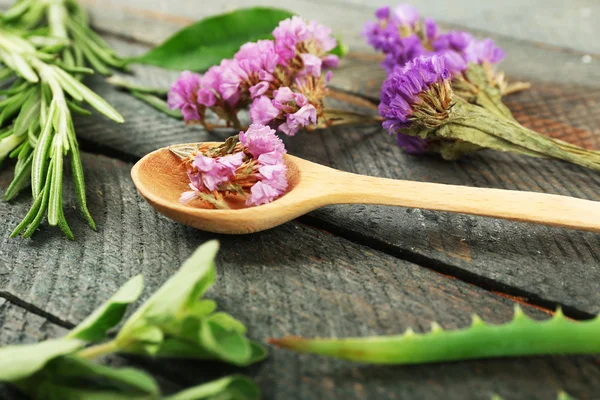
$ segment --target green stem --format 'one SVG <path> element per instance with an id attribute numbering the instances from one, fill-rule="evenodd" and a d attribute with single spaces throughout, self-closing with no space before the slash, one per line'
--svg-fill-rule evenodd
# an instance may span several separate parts
<path id="1" fill-rule="evenodd" d="M 513 321 L 500 325 L 490 325 L 485 323 L 478 317 L 474 315 L 472 325 L 466 329 L 451 331 L 445 331 L 434 322 L 430 333 L 416 334 L 409 330 L 402 335 L 385 337 L 375 337 L 336 339 L 307 339 L 291 337 L 271 340 L 271 344 L 299 352 L 311 353 L 354 361 L 382 364 L 415 364 L 496 357 L 556 354 L 589 354 L 600 353 L 600 318 L 581 322 L 574 322 L 566 319 L 559 310 L 552 319 L 545 321 L 535 321 L 528 318 L 517 305 Z"/>
<path id="2" fill-rule="evenodd" d="M 119 349 L 118 343 L 114 340 L 108 342 L 92 346 L 84 349 L 75 354 L 79 355 L 77 356 L 87 359 L 93 359 L 109 354 L 117 352 Z"/>
<path id="3" fill-rule="evenodd" d="M 584 149 L 571 144 L 565 145 L 525 127 L 514 121 L 499 117 L 481 107 L 463 102 L 458 102 L 453 109 L 452 120 L 436 131 L 438 135 L 446 138 L 462 140 L 484 147 L 502 151 L 518 152 L 530 155 L 544 156 L 563 160 L 598 171 L 600 171 L 600 152 Z"/>

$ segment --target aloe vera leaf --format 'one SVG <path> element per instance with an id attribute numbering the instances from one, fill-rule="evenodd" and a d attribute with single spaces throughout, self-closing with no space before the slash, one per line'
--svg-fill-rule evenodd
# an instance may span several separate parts
<path id="1" fill-rule="evenodd" d="M 270 343 L 293 351 L 316 354 L 354 361 L 381 364 L 415 364 L 497 357 L 556 354 L 589 354 L 600 353 L 600 317 L 586 321 L 577 322 L 566 319 L 559 309 L 551 319 L 544 321 L 535 321 L 527 317 L 518 306 L 515 306 L 515 314 L 512 321 L 499 325 L 487 324 L 475 315 L 471 326 L 465 329 L 450 331 L 446 331 L 433 322 L 431 332 L 418 334 L 409 329 L 403 335 L 359 338 L 335 339 L 308 339 L 293 337 L 278 339 L 271 339 Z"/>

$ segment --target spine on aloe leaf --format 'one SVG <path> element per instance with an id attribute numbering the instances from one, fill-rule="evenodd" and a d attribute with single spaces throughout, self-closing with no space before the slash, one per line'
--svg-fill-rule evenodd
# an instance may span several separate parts
<path id="1" fill-rule="evenodd" d="M 516 305 L 514 319 L 506 324 L 494 325 L 486 323 L 474 314 L 471 326 L 465 329 L 449 331 L 444 330 L 434 321 L 429 332 L 421 334 L 414 333 L 410 328 L 402 335 L 392 336 L 338 339 L 309 339 L 294 337 L 271 339 L 270 343 L 293 351 L 316 354 L 354 361 L 381 364 L 413 364 L 511 356 L 558 354 L 589 354 L 600 353 L 600 316 L 588 321 L 576 322 L 565 318 L 559 308 L 551 319 L 544 321 L 536 321 L 527 317 L 520 308 Z"/>

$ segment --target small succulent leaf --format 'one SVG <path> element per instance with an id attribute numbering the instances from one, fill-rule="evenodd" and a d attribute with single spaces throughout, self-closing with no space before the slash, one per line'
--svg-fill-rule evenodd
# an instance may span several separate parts
<path id="1" fill-rule="evenodd" d="M 250 359 L 252 355 L 252 350 L 248 339 L 242 334 L 234 330 L 228 330 L 217 323 L 206 320 L 201 323 L 199 335 L 199 342 L 219 359 L 238 365 L 248 365 Z"/>
<path id="2" fill-rule="evenodd" d="M 116 339 L 121 351 L 137 354 L 154 355 L 159 351 L 161 345 L 164 340 L 164 335 L 161 329 L 155 326 L 149 325 L 145 325 L 143 321 L 140 321 L 137 326 L 130 330 L 126 336 L 121 336 L 121 332 Z"/>
<path id="3" fill-rule="evenodd" d="M 165 400 L 214 400 L 218 399 L 237 400 L 256 400 L 260 398 L 260 390 L 256 384 L 249 378 L 244 376 L 234 375 L 197 386 L 163 398 Z"/>
<path id="4" fill-rule="evenodd" d="M 202 347 L 199 346 L 195 343 L 182 338 L 172 337 L 164 340 L 155 354 L 156 357 L 186 358 L 199 359 L 204 360 L 211 359 L 215 359 L 215 356 L 210 352 Z"/>
<path id="5" fill-rule="evenodd" d="M 239 9 L 239 10 L 206 18 L 184 28 L 153 49 L 141 56 L 126 61 L 130 63 L 138 63 L 149 64 L 169 69 L 182 70 L 202 71 L 207 69 L 211 66 L 220 63 L 222 59 L 231 58 L 244 43 L 270 38 L 273 30 L 281 21 L 292 16 L 291 12 L 279 9 L 262 7 Z"/>
<path id="6" fill-rule="evenodd" d="M 67 335 L 68 337 L 80 339 L 90 342 L 99 341 L 105 338 L 107 331 L 119 323 L 126 311 L 128 305 L 136 301 L 143 291 L 143 276 L 137 275 L 128 281 L 109 299 L 97 309 Z"/>
<path id="7" fill-rule="evenodd" d="M 187 305 L 198 300 L 207 288 L 213 283 L 215 274 L 214 260 L 218 250 L 219 246 L 217 241 L 210 241 L 199 247 L 184 263 L 177 272 L 146 301 L 127 321 L 119 333 L 119 337 L 129 336 L 130 330 L 144 320 L 152 321 L 153 324 L 159 324 L 163 321 L 168 321 L 179 314 L 183 314 Z"/>
<path id="8" fill-rule="evenodd" d="M 217 312 L 207 317 L 207 320 L 211 322 L 219 325 L 223 328 L 227 330 L 232 330 L 237 332 L 243 335 L 246 333 L 246 327 L 238 320 L 234 318 L 230 315 L 226 313 L 222 312 Z"/>
<path id="9" fill-rule="evenodd" d="M 153 378 L 142 371 L 132 368 L 113 368 L 99 364 L 93 362 L 76 356 L 71 356 L 67 357 L 62 357 L 54 360 L 47 366 L 55 381 L 72 382 L 95 381 L 102 380 L 102 385 L 106 389 L 116 389 L 120 392 L 127 393 L 136 393 L 159 394 L 160 390 L 157 384 Z"/>
<path id="10" fill-rule="evenodd" d="M 53 339 L 42 342 L 33 344 L 8 346 L 0 349 L 0 381 L 5 381 L 12 382 L 29 377 L 44 367 L 48 362 L 57 357 L 72 353 L 84 346 L 84 342 L 73 339 Z"/>

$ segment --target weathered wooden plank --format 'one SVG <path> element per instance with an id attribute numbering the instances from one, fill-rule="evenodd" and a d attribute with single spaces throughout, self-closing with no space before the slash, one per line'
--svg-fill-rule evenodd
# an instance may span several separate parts
<path id="1" fill-rule="evenodd" d="M 238 8 L 258 5 L 287 8 L 307 18 L 318 20 L 329 25 L 346 41 L 361 47 L 365 47 L 359 36 L 362 24 L 372 17 L 375 7 L 383 5 L 392 5 L 400 3 L 387 0 L 368 1 L 364 0 L 339 0 L 324 2 L 313 0 L 288 1 L 266 0 L 232 0 L 225 2 L 203 2 L 201 8 L 195 0 L 152 1 L 136 0 L 80 0 L 89 9 L 95 25 L 101 29 L 134 38 L 146 42 L 157 43 L 185 25 L 204 17 Z M 573 0 L 566 2 L 560 0 L 524 2 L 517 0 L 504 1 L 500 7 L 495 3 L 483 3 L 472 0 L 462 0 L 441 4 L 435 0 L 424 0 L 415 4 L 423 15 L 432 17 L 457 29 L 464 27 L 523 40 L 530 40 L 571 49 L 575 49 L 588 53 L 600 54 L 600 45 L 594 38 L 600 33 L 593 17 L 600 12 L 600 5 L 592 0 Z M 11 4 L 13 0 L 0 0 L 0 6 Z"/>
<path id="2" fill-rule="evenodd" d="M 308 336 L 340 336 L 400 333 L 410 326 L 422 332 L 435 320 L 448 329 L 468 325 L 472 312 L 491 322 L 507 321 L 512 316 L 513 301 L 410 263 L 301 224 L 293 222 L 267 232 L 242 236 L 222 236 L 201 232 L 174 223 L 156 214 L 137 194 L 129 178 L 129 163 L 83 153 L 83 162 L 87 175 L 89 202 L 99 226 L 98 233 L 89 231 L 73 209 L 73 196 L 65 196 L 67 216 L 78 239 L 75 243 L 65 240 L 56 231 L 44 226 L 33 240 L 7 239 L 7 233 L 26 209 L 28 196 L 20 196 L 14 203 L 0 208 L 1 253 L 0 258 L 0 292 L 43 310 L 58 320 L 73 324 L 79 322 L 130 277 L 141 272 L 146 278 L 145 298 L 171 275 L 196 246 L 211 238 L 221 239 L 222 247 L 218 261 L 218 280 L 210 294 L 222 309 L 241 319 L 248 326 L 250 336 L 259 340 L 269 337 L 296 334 Z M 447 364 L 412 368 L 370 368 L 329 360 L 324 361 L 274 349 L 266 362 L 247 371 L 263 386 L 266 399 L 345 398 L 399 398 L 432 399 L 450 391 L 449 399 L 482 399 L 491 392 L 508 393 L 515 399 L 550 397 L 560 386 L 581 397 L 600 391 L 600 369 L 590 357 L 535 358 Z M 216 369 L 204 363 L 169 363 L 155 365 L 157 371 L 165 370 L 166 377 L 181 375 L 181 384 L 188 387 Z M 535 318 L 545 318 L 543 313 L 530 307 L 524 307 Z M 5 169 L 0 175 L 0 186 L 4 187 L 10 175 Z M 3 311 L 0 318 L 11 319 L 10 313 Z"/>
<path id="3" fill-rule="evenodd" d="M 563 304 L 570 311 L 592 314 L 600 312 L 598 235 L 510 222 L 424 211 L 409 212 L 398 208 L 370 206 L 334 206 L 311 214 L 310 221 L 355 240 L 368 241 L 372 245 L 397 255 L 461 277 L 475 283 L 527 297 L 545 304 Z M 600 179 L 597 174 L 560 162 L 487 152 L 471 156 L 455 163 L 446 162 L 430 157 L 420 159 L 403 154 L 381 128 L 375 126 L 362 128 L 340 128 L 287 138 L 290 153 L 344 170 L 383 177 L 534 191 L 571 195 L 595 200 L 599 199 Z M 126 124 L 117 126 L 99 117 L 78 119 L 78 133 L 93 151 L 99 144 L 133 157 L 139 157 L 154 149 L 176 143 L 222 140 L 228 132 L 208 133 L 199 127 L 186 127 L 180 122 L 162 115 L 127 95 L 100 83 L 97 79 L 90 82 L 97 91 L 125 114 Z M 600 102 L 600 89 L 563 84 L 538 83 L 532 90 L 509 98 L 511 107 L 525 124 L 555 136 L 588 146 L 598 146 L 600 117 L 592 107 Z M 339 86 L 369 94 L 381 75 L 374 61 L 350 58 L 337 74 Z M 153 68 L 137 67 L 135 80 L 165 88 L 177 74 Z M 135 53 L 141 47 L 117 41 L 113 41 L 125 53 Z M 362 87 L 355 82 L 367 82 L 369 86 Z"/>

